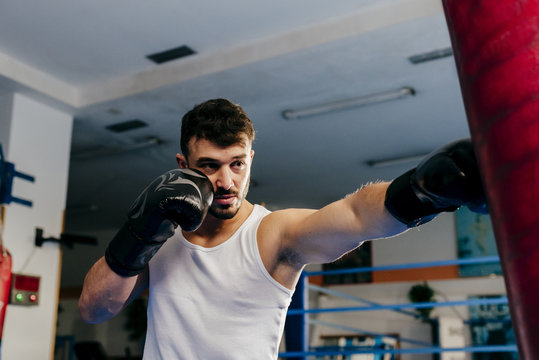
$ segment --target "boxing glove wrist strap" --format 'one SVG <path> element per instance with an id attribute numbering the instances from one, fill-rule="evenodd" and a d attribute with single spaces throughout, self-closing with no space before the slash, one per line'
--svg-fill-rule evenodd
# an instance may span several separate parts
<path id="1" fill-rule="evenodd" d="M 105 253 L 105 259 L 110 268 L 119 275 L 125 277 L 137 275 L 143 271 L 151 258 L 159 249 L 163 244 L 163 242 L 149 242 L 139 237 L 132 229 L 127 221 L 121 228 L 109 244 Z"/>
<path id="2" fill-rule="evenodd" d="M 435 206 L 432 202 L 428 201 L 428 196 L 421 194 L 417 194 L 412 184 L 412 178 L 415 168 L 394 179 L 389 186 L 386 193 L 385 204 L 386 209 L 398 220 L 409 227 L 414 227 L 425 223 L 433 219 L 439 213 L 443 211 L 456 210 L 457 207 L 445 208 L 442 209 Z"/>

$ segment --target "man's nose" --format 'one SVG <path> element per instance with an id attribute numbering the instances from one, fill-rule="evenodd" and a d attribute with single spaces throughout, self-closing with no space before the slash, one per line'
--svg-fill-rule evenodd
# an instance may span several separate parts
<path id="1" fill-rule="evenodd" d="M 231 174 L 229 169 L 225 168 L 221 168 L 223 169 L 220 169 L 217 175 L 217 177 L 216 184 L 217 188 L 221 188 L 225 190 L 229 190 L 233 186 L 233 182 Z"/>

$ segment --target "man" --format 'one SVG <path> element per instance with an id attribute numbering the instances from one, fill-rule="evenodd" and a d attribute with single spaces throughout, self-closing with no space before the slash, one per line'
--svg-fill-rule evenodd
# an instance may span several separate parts
<path id="1" fill-rule="evenodd" d="M 118 313 L 145 288 L 149 287 L 148 328 L 144 353 L 144 359 L 276 359 L 288 305 L 301 272 L 306 264 L 330 262 L 356 248 L 365 240 L 391 236 L 429 220 L 441 211 L 455 210 L 462 205 L 477 206 L 484 202 L 481 183 L 470 141 L 456 142 L 431 155 L 419 166 L 391 182 L 373 183 L 319 210 L 289 209 L 271 212 L 246 200 L 254 151 L 251 146 L 255 136 L 251 121 L 239 106 L 221 98 L 199 104 L 183 117 L 181 135 L 181 154 L 175 155 L 180 169 L 169 171 L 150 184 L 139 197 L 128 212 L 128 220 L 108 246 L 106 253 L 90 270 L 86 277 L 79 304 L 83 320 L 94 323 L 106 320 Z"/>

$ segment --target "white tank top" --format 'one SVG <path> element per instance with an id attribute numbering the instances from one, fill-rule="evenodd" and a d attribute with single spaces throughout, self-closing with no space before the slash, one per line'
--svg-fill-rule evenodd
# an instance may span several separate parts
<path id="1" fill-rule="evenodd" d="M 144 360 L 164 359 L 209 360 L 276 359 L 284 325 L 286 313 L 293 291 L 286 288 L 273 279 L 262 263 L 257 244 L 256 233 L 262 218 L 271 212 L 256 204 L 254 210 L 233 236 L 223 243 L 213 248 L 206 248 L 189 243 L 178 230 L 173 238 L 167 241 L 150 262 L 150 292 L 148 310 L 148 326 L 144 351 Z"/>

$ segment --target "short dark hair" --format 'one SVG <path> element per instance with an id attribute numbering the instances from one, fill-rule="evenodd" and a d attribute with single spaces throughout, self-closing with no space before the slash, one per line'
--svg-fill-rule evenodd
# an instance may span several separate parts
<path id="1" fill-rule="evenodd" d="M 219 98 L 208 100 L 196 106 L 184 115 L 182 119 L 180 145 L 183 155 L 187 157 L 189 154 L 188 144 L 191 138 L 204 139 L 214 142 L 219 146 L 226 147 L 241 142 L 244 134 L 252 144 L 255 137 L 255 131 L 251 120 L 240 106 L 232 103 L 228 100 Z"/>

